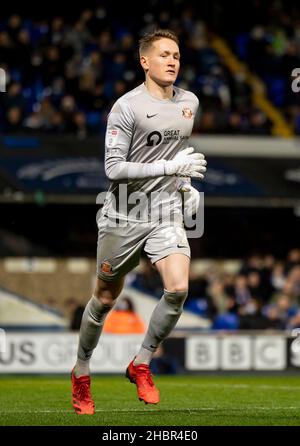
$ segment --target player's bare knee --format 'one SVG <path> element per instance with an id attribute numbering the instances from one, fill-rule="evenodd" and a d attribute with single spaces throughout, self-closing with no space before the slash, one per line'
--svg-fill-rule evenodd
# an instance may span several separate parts
<path id="1" fill-rule="evenodd" d="M 122 281 L 118 282 L 113 282 L 103 281 L 102 279 L 98 279 L 96 285 L 94 292 L 94 296 L 104 305 L 111 306 L 111 308 L 114 304 L 122 289 L 123 283 Z"/>
<path id="2" fill-rule="evenodd" d="M 112 308 L 115 302 L 116 298 L 114 295 L 107 291 L 103 291 L 98 297 L 99 301 L 104 305 Z"/>
<path id="3" fill-rule="evenodd" d="M 111 290 L 99 288 L 95 290 L 94 295 L 102 304 L 108 306 L 113 307 L 115 301 L 117 297 L 114 294 Z"/>

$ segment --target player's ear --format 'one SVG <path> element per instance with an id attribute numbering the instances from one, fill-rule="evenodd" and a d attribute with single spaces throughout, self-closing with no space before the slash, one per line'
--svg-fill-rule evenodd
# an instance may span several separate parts
<path id="1" fill-rule="evenodd" d="M 141 65 L 144 70 L 148 70 L 149 68 L 148 60 L 147 56 L 143 55 L 140 56 L 140 61 Z"/>

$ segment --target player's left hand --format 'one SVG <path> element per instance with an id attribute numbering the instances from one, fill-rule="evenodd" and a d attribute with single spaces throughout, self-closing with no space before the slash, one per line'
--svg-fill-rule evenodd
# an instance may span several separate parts
<path id="1" fill-rule="evenodd" d="M 199 207 L 200 203 L 200 195 L 198 191 L 191 184 L 190 178 L 186 178 L 181 180 L 179 178 L 177 181 L 177 190 L 181 193 L 184 207 L 184 213 L 186 217 L 191 218 L 197 211 Z"/>

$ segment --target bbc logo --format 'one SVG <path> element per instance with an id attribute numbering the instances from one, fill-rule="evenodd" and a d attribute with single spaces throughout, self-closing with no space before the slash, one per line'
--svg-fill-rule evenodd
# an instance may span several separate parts
<path id="1" fill-rule="evenodd" d="M 186 340 L 186 350 L 185 365 L 188 370 L 284 370 L 287 365 L 287 351 L 286 340 L 281 336 L 254 336 L 238 335 L 225 337 L 219 336 L 206 336 L 192 336 Z"/>

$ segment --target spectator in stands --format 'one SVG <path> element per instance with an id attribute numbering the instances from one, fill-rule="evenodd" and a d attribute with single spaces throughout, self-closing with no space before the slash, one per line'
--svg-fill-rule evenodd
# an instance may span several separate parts
<path id="1" fill-rule="evenodd" d="M 163 291 L 159 274 L 148 259 L 144 258 L 140 265 L 140 271 L 136 273 L 136 277 L 133 281 L 132 285 L 144 292 L 152 294 L 158 297 L 160 297 Z"/>
<path id="2" fill-rule="evenodd" d="M 14 106 L 8 109 L 5 116 L 6 130 L 8 133 L 13 132 L 15 133 L 20 131 L 20 129 L 22 121 L 22 111 L 20 107 Z"/>
<path id="3" fill-rule="evenodd" d="M 43 130 L 50 130 L 52 126 L 53 117 L 56 113 L 55 109 L 48 98 L 44 97 L 38 105 L 32 114 L 24 121 L 24 126 L 31 129 L 36 130 L 42 129 Z"/>
<path id="4" fill-rule="evenodd" d="M 107 333 L 122 334 L 141 334 L 145 333 L 146 329 L 145 324 L 141 318 L 136 312 L 132 300 L 128 297 L 124 297 L 120 300 L 119 300 L 114 308 L 108 315 L 106 319 L 104 324 L 103 331 Z"/>
<path id="5" fill-rule="evenodd" d="M 235 300 L 234 296 L 224 295 L 224 309 L 215 316 L 213 320 L 212 329 L 217 330 L 235 330 L 239 328 L 240 323 L 240 319 L 238 313 L 238 307 Z"/>
<path id="6" fill-rule="evenodd" d="M 253 330 L 251 329 L 259 330 L 271 328 L 278 328 L 277 323 L 277 319 L 270 319 L 266 316 L 264 314 L 262 310 L 263 306 L 263 301 L 259 297 L 253 296 L 250 301 L 247 307 L 247 312 L 246 312 L 240 316 L 240 322 L 239 329 L 248 330 Z M 250 311 L 250 306 L 252 307 Z"/>
<path id="7" fill-rule="evenodd" d="M 65 310 L 68 318 L 70 322 L 69 326 L 70 330 L 74 331 L 78 331 L 80 328 L 81 321 L 84 310 L 85 307 L 78 303 L 78 302 L 74 297 L 70 297 L 65 303 Z"/>
<path id="8" fill-rule="evenodd" d="M 300 265 L 300 249 L 296 248 L 289 250 L 287 257 L 286 269 L 286 273 L 287 273 L 294 267 Z"/>
<path id="9" fill-rule="evenodd" d="M 269 320 L 273 322 L 275 328 L 284 329 L 293 328 L 295 322 L 297 325 L 299 309 L 291 300 L 290 297 L 284 294 L 279 294 L 275 300 L 275 302 L 269 305 L 264 309 L 264 313 Z"/>
<path id="10" fill-rule="evenodd" d="M 242 312 L 250 302 L 252 296 L 250 291 L 247 285 L 247 277 L 241 274 L 235 278 L 234 288 L 233 291 L 233 295 L 235 298 L 237 304 Z"/>
<path id="11" fill-rule="evenodd" d="M 217 310 L 215 304 L 211 295 L 209 291 L 209 285 L 211 282 L 211 278 L 209 277 L 210 271 L 205 276 L 199 275 L 191 269 L 189 277 L 189 287 L 188 296 L 185 303 L 185 309 L 189 310 L 202 317 L 207 319 L 211 319 L 215 314 Z"/>
<path id="12" fill-rule="evenodd" d="M 286 279 L 284 271 L 284 263 L 282 262 L 276 262 L 276 263 L 271 274 L 270 280 L 271 284 L 275 291 L 280 291 L 283 289 L 285 282 Z"/>

